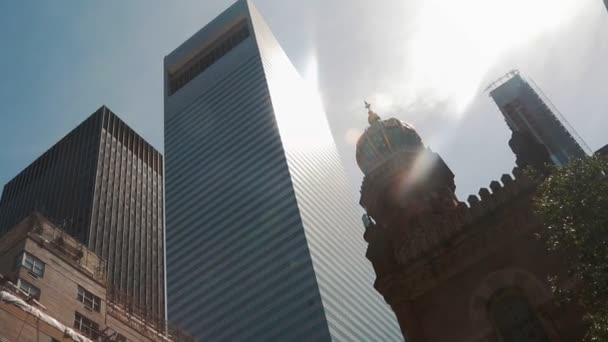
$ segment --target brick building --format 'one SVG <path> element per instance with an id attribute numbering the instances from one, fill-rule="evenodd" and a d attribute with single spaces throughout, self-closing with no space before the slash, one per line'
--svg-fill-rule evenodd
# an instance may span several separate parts
<path id="1" fill-rule="evenodd" d="M 105 261 L 97 256 L 82 244 L 39 214 L 33 213 L 0 238 L 0 275 L 2 275 L 2 296 L 0 302 L 0 337 L 12 341 L 84 341 L 88 339 L 96 341 L 169 341 L 184 340 L 184 338 L 171 338 L 159 331 L 164 329 L 165 322 L 149 321 L 141 319 L 141 315 L 114 302 L 108 292 Z"/>
<path id="2" fill-rule="evenodd" d="M 439 156 L 426 147 L 413 127 L 396 119 L 381 120 L 379 116 L 370 110 L 370 125 L 357 143 L 357 161 L 364 174 L 360 203 L 368 213 L 363 217 L 366 228 L 365 239 L 368 243 L 367 258 L 372 262 L 376 275 L 375 286 L 392 308 L 408 341 L 417 342 L 456 341 L 489 341 L 512 342 L 541 341 L 579 341 L 584 331 L 581 309 L 573 304 L 560 306 L 547 281 L 550 275 L 563 274 L 562 259 L 557 255 L 551 254 L 535 236 L 542 227 L 533 214 L 531 203 L 537 185 L 518 168 L 513 169 L 513 175 L 506 174 L 476 195 L 469 196 L 467 204 L 459 201 L 455 194 L 454 174 Z M 546 153 L 540 150 L 535 153 L 518 156 L 523 165 L 532 165 L 546 158 Z M 559 284 L 566 289 L 572 284 Z"/>

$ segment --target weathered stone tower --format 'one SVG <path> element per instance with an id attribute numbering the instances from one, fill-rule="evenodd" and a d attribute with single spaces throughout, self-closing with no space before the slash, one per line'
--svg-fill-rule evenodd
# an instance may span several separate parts
<path id="1" fill-rule="evenodd" d="M 454 174 L 438 155 L 425 146 L 413 127 L 396 119 L 381 120 L 377 114 L 369 110 L 369 126 L 357 143 L 357 161 L 364 174 L 360 203 L 368 213 L 363 218 L 366 229 L 364 238 L 368 243 L 367 257 L 373 264 L 376 274 L 375 286 L 395 312 L 403 333 L 410 342 L 455 341 L 489 341 L 512 342 L 539 341 L 577 341 L 582 335 L 581 312 L 573 305 L 559 305 L 550 290 L 547 277 L 562 270 L 560 257 L 547 253 L 545 246 L 534 236 L 541 227 L 532 213 L 531 202 L 536 186 L 519 168 L 513 169 L 513 176 L 506 174 L 490 184 L 490 189 L 481 189 L 478 196 L 470 195 L 467 204 L 458 201 L 455 195 Z"/>

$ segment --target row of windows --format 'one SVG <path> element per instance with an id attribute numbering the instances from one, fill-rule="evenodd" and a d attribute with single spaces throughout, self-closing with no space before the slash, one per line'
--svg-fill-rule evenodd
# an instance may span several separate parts
<path id="1" fill-rule="evenodd" d="M 45 263 L 30 253 L 24 251 L 17 256 L 16 261 L 16 267 L 23 267 L 29 270 L 31 275 L 37 277 L 43 277 L 45 269 Z M 91 310 L 99 312 L 101 299 L 79 285 L 78 288 L 77 299 L 85 305 L 85 307 Z M 26 293 L 26 294 L 36 298 L 40 298 L 40 290 L 33 285 L 21 279 L 18 279 L 18 287 Z"/>
<path id="2" fill-rule="evenodd" d="M 211 49 L 198 56 L 195 61 L 170 76 L 169 85 L 169 95 L 173 94 L 190 81 L 203 72 L 214 63 L 233 49 L 250 35 L 246 22 L 243 22 L 238 24 L 236 29 L 219 39 L 215 46 Z"/>
<path id="3" fill-rule="evenodd" d="M 155 290 L 162 276 L 157 272 L 148 274 L 146 279 L 140 269 L 137 257 L 146 245 L 144 264 L 149 268 L 162 267 L 162 258 L 158 258 L 152 245 L 161 248 L 156 237 L 153 244 L 142 245 L 136 241 L 130 242 L 128 250 L 134 250 L 135 256 L 126 253 L 117 237 L 135 233 L 135 226 L 149 227 L 143 222 L 149 222 L 152 216 L 154 226 L 162 227 L 162 221 L 158 220 L 159 214 L 155 213 L 162 208 L 162 178 L 153 167 L 162 164 L 162 160 L 146 158 L 146 152 L 137 160 L 132 160 L 136 155 L 125 148 L 125 145 L 108 138 L 102 142 L 105 146 L 100 155 L 101 161 L 98 175 L 96 204 L 100 209 L 93 219 L 95 223 L 93 244 L 97 252 L 108 259 L 108 273 L 109 281 L 119 288 L 132 288 L 134 302 L 151 302 L 161 290 Z M 149 308 L 152 313 L 158 313 L 163 305 L 156 302 Z M 155 229 L 151 227 L 148 235 Z M 148 154 L 148 158 L 156 156 Z"/>
<path id="4" fill-rule="evenodd" d="M 157 151 L 119 118 L 110 112 L 112 114 L 104 120 L 102 139 L 102 145 L 105 141 L 106 150 L 111 146 L 109 144 L 111 140 L 113 146 L 117 145 L 117 141 L 123 148 L 127 147 L 129 152 L 134 153 L 141 161 L 144 155 L 148 156 L 147 160 L 155 160 L 160 159 L 159 161 L 153 163 L 154 171 L 162 174 L 162 155 Z M 115 146 L 111 149 L 115 151 Z"/>
<path id="5" fill-rule="evenodd" d="M 31 254 L 26 252 L 21 252 L 16 259 L 18 267 L 23 267 L 27 269 L 37 277 L 42 277 L 44 274 L 45 264 L 39 259 Z M 100 336 L 99 326 L 100 325 L 78 312 L 75 313 L 74 327 L 87 336 L 95 339 Z M 81 286 L 78 286 L 77 295 L 76 297 L 79 302 L 83 303 L 85 308 L 92 311 L 100 312 L 101 304 L 101 299 Z M 38 300 L 40 300 L 41 290 L 32 284 L 18 277 L 17 282 L 17 287 L 25 294 Z M 114 337 L 113 341 L 127 341 L 125 337 L 117 333 Z"/>
<path id="6" fill-rule="evenodd" d="M 103 336 L 103 332 L 100 331 L 99 324 L 88 318 L 79 312 L 75 312 L 74 324 L 74 328 L 81 332 L 84 335 L 91 338 L 91 339 L 96 340 Z M 111 336 L 108 339 L 105 335 L 103 341 L 127 342 L 127 338 L 119 333 L 115 333 Z"/>

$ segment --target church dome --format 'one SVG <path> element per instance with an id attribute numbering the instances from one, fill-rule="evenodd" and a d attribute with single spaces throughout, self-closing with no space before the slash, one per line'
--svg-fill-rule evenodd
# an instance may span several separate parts
<path id="1" fill-rule="evenodd" d="M 363 173 L 367 174 L 390 158 L 396 153 L 406 151 L 416 151 L 423 147 L 422 140 L 412 125 L 394 118 L 383 120 L 375 113 L 369 109 L 369 104 L 368 109 L 370 127 L 367 128 L 357 142 L 356 158 L 359 166 Z"/>

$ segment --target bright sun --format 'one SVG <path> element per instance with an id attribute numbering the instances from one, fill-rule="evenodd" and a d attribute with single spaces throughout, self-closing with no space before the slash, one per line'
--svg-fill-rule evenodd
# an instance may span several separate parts
<path id="1" fill-rule="evenodd" d="M 454 112 L 462 113 L 472 98 L 478 91 L 487 72 L 501 56 L 569 22 L 578 12 L 586 0 L 424 0 L 414 22 L 416 29 L 407 45 L 408 49 L 406 93 L 408 98 L 432 98 L 437 101 L 446 102 L 453 106 Z"/>

